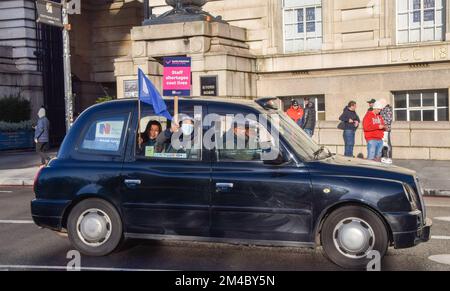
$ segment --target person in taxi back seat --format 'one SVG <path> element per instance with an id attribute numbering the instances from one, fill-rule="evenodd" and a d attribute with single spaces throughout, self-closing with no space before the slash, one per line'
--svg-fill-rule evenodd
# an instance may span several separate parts
<path id="1" fill-rule="evenodd" d="M 155 120 L 150 120 L 152 121 L 149 121 L 145 130 L 143 134 L 140 135 L 138 143 L 139 145 L 138 150 L 138 154 L 144 154 L 145 152 L 145 148 L 150 146 L 155 146 L 156 144 L 156 140 L 159 135 L 162 131 L 162 127 L 161 123 Z"/>
<path id="2" fill-rule="evenodd" d="M 255 149 L 256 144 L 254 145 L 250 144 L 251 131 L 250 126 L 247 122 L 238 120 L 236 120 L 233 124 L 232 128 L 226 133 L 224 135 L 222 139 L 223 141 L 223 149 L 220 155 L 222 159 L 229 159 L 234 160 L 249 161 L 258 160 L 260 157 Z M 227 141 L 227 137 L 234 137 L 232 142 Z M 233 148 L 229 148 L 232 144 Z"/>
<path id="3" fill-rule="evenodd" d="M 184 116 L 178 124 L 172 123 L 171 127 L 160 133 L 156 140 L 155 149 L 156 153 L 166 153 L 187 154 L 188 159 L 194 151 L 188 148 L 183 148 L 187 140 L 187 142 L 191 141 L 192 143 L 191 147 L 195 146 L 193 145 L 194 134 L 194 121 L 190 117 Z M 180 135 L 180 140 L 181 148 L 177 150 L 172 143 L 172 136 L 177 133 Z"/>

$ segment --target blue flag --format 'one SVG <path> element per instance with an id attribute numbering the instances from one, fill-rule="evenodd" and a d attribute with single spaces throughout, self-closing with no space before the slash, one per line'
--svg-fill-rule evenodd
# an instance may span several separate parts
<path id="1" fill-rule="evenodd" d="M 169 112 L 168 113 L 167 107 L 162 97 L 158 91 L 154 86 L 151 81 L 147 78 L 141 69 L 138 70 L 139 99 L 140 101 L 153 106 L 155 114 L 159 116 L 163 116 L 169 120 L 173 119 Z"/>

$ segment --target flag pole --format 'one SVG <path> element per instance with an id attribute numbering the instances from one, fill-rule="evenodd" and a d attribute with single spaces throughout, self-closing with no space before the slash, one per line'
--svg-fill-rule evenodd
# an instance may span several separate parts
<path id="1" fill-rule="evenodd" d="M 138 86 L 139 90 L 138 95 L 138 117 L 137 136 L 137 140 L 139 147 L 140 151 L 142 148 L 140 143 L 141 135 L 141 94 L 142 82 L 141 73 L 138 69 Z"/>
<path id="2" fill-rule="evenodd" d="M 138 139 L 139 149 L 143 148 L 142 147 L 141 143 L 140 145 L 141 133 L 141 101 L 139 95 L 138 97 L 138 122 L 137 131 Z"/>
<path id="3" fill-rule="evenodd" d="M 174 120 L 177 125 L 178 125 L 178 116 L 179 110 L 178 101 L 179 97 L 177 96 L 175 96 L 174 99 L 174 110 L 175 120 Z"/>

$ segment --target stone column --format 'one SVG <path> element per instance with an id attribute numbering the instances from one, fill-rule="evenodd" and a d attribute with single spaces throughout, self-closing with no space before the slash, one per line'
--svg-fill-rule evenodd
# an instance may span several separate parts
<path id="1" fill-rule="evenodd" d="M 283 11 L 282 2 L 277 0 L 268 0 L 267 6 L 268 12 L 268 43 L 267 54 L 273 54 L 282 53 L 284 48 L 283 39 L 283 32 L 284 34 L 283 25 L 283 14 L 282 16 Z"/>
<path id="2" fill-rule="evenodd" d="M 446 41 L 450 41 L 450 0 L 446 0 L 444 4 L 445 4 L 445 24 L 446 31 L 445 38 Z"/>
<path id="3" fill-rule="evenodd" d="M 381 35 L 380 46 L 384 46 L 395 45 L 396 41 L 396 17 L 397 19 L 396 10 L 396 2 L 391 0 L 381 0 L 380 6 L 381 4 L 380 11 L 381 16 L 380 19 L 380 24 L 383 28 L 383 32 Z"/>
<path id="4" fill-rule="evenodd" d="M 322 22 L 323 30 L 322 28 L 323 34 L 323 45 L 322 49 L 325 50 L 331 50 L 335 49 L 334 29 L 334 0 L 323 0 L 322 3 Z"/>

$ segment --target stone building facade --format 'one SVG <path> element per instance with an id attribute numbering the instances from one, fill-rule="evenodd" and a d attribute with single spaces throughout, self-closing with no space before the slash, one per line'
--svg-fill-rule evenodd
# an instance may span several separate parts
<path id="1" fill-rule="evenodd" d="M 22 97 L 31 101 L 34 113 L 43 103 L 42 76 L 38 69 L 38 61 L 35 52 L 37 48 L 36 33 L 35 12 L 34 1 L 28 0 L 4 0 L 0 2 L 0 98 L 13 96 Z"/>
<path id="2" fill-rule="evenodd" d="M 222 97 L 253 98 L 271 96 L 280 97 L 287 105 L 291 99 L 302 100 L 306 95 L 316 101 L 318 127 L 315 139 L 338 153 L 343 153 L 343 133 L 336 128 L 337 121 L 345 105 L 352 99 L 359 103 L 358 113 L 363 118 L 367 106 L 366 101 L 370 99 L 385 99 L 395 107 L 395 120 L 393 136 L 394 157 L 404 159 L 427 159 L 450 160 L 450 125 L 448 112 L 450 80 L 450 28 L 446 24 L 450 14 L 450 1 L 442 0 L 271 0 L 221 0 L 207 2 L 204 9 L 214 15 L 221 15 L 228 25 L 216 23 L 188 23 L 134 27 L 131 31 L 132 48 L 130 54 L 115 61 L 115 72 L 119 97 L 123 97 L 123 82 L 134 79 L 137 67 L 143 68 L 159 86 L 161 73 L 158 57 L 175 55 L 190 55 L 193 60 L 193 96 L 200 96 L 200 76 L 218 75 L 218 95 Z M 154 14 L 161 14 L 168 9 L 163 0 L 150 1 Z M 357 137 L 357 152 L 365 153 L 363 134 L 359 131 Z"/>
<path id="3" fill-rule="evenodd" d="M 161 58 L 165 56 L 191 55 L 193 62 L 193 96 L 201 96 L 200 77 L 205 76 L 218 76 L 218 97 L 237 98 L 280 97 L 287 105 L 291 99 L 302 100 L 305 95 L 316 101 L 318 126 L 314 139 L 335 151 L 343 154 L 343 133 L 336 128 L 338 118 L 344 107 L 351 99 L 359 103 L 358 113 L 362 118 L 365 113 L 367 99 L 386 99 L 394 106 L 396 119 L 393 128 L 394 158 L 450 160 L 450 123 L 449 119 L 450 53 L 450 0 L 210 0 L 203 9 L 215 16 L 221 15 L 225 23 L 203 21 L 197 22 L 142 26 L 144 18 L 143 0 L 82 0 L 82 15 L 71 16 L 72 65 L 78 86 L 77 101 L 82 109 L 91 104 L 96 96 L 107 94 L 122 98 L 130 95 L 128 86 L 137 79 L 137 67 L 142 68 L 159 87 L 161 83 Z M 153 15 L 160 15 L 170 9 L 163 0 L 149 0 Z M 357 131 L 357 152 L 365 153 L 362 131 Z"/>

